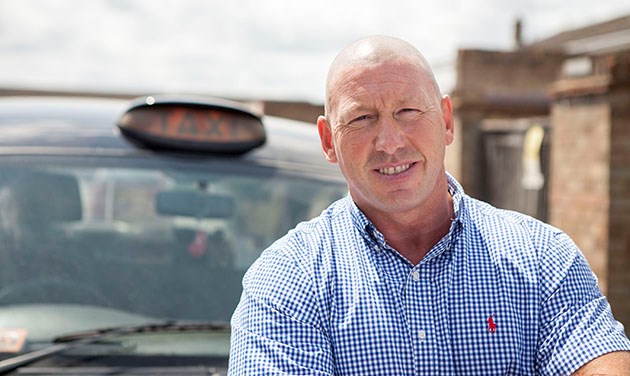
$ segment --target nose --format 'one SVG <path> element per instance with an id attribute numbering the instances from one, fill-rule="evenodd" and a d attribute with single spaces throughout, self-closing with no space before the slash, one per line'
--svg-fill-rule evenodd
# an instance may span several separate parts
<path id="1" fill-rule="evenodd" d="M 380 121 L 376 128 L 375 143 L 375 150 L 389 154 L 394 154 L 399 149 L 403 148 L 405 145 L 405 136 L 403 127 L 394 119 L 390 119 L 386 120 Z"/>

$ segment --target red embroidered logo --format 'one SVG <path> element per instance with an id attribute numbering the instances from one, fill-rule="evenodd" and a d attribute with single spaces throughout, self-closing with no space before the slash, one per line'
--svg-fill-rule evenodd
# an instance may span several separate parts
<path id="1" fill-rule="evenodd" d="M 497 326 L 495 322 L 494 321 L 494 316 L 493 314 L 487 319 L 488 327 L 488 331 L 491 333 L 495 333 Z"/>

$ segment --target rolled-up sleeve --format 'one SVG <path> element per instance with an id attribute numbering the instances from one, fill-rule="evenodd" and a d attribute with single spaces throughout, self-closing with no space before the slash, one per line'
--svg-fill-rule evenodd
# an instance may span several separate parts
<path id="1" fill-rule="evenodd" d="M 564 233 L 558 233 L 542 257 L 541 264 L 541 280 L 548 281 L 542 286 L 541 321 L 539 336 L 539 350 L 537 360 L 537 373 L 544 375 L 569 375 L 588 362 L 606 353 L 622 350 L 630 350 L 630 342 L 625 334 L 623 325 L 615 320 L 612 314 L 610 305 L 599 289 L 596 278 L 580 250 Z"/>

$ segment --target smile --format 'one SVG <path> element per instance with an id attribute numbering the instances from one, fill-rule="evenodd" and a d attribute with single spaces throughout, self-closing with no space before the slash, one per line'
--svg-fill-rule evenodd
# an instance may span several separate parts
<path id="1" fill-rule="evenodd" d="M 380 174 L 388 175 L 392 175 L 401 173 L 409 169 L 412 165 L 413 164 L 406 164 L 404 165 L 399 165 L 401 166 L 383 168 L 377 169 Z"/>

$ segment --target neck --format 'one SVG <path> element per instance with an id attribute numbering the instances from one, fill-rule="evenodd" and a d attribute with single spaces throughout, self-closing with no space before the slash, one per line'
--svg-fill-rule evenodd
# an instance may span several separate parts
<path id="1" fill-rule="evenodd" d="M 369 218 L 384 236 L 388 244 L 396 250 L 414 265 L 420 262 L 425 256 L 449 231 L 454 214 L 453 198 L 445 188 L 444 194 L 435 204 L 409 213 L 386 213 Z"/>

